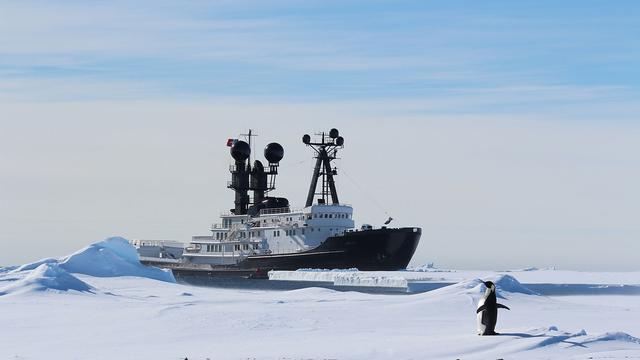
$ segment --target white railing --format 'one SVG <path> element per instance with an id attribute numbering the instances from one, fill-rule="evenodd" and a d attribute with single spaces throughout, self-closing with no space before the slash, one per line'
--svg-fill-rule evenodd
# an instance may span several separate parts
<path id="1" fill-rule="evenodd" d="M 134 246 L 139 246 L 160 247 L 175 247 L 184 248 L 185 244 L 181 242 L 172 240 L 141 240 L 135 239 L 137 240 L 130 240 L 130 244 Z"/>
<path id="2" fill-rule="evenodd" d="M 342 203 L 334 204 L 330 203 L 327 203 L 323 204 L 314 204 L 311 206 L 341 206 L 352 207 L 352 205 L 347 203 Z"/>

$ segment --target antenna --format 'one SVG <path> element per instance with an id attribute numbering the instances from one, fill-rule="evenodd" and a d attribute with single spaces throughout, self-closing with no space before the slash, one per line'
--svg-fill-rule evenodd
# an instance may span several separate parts
<path id="1" fill-rule="evenodd" d="M 252 137 L 256 137 L 259 136 L 252 133 L 252 129 L 249 129 L 247 134 L 241 134 L 239 135 L 244 136 L 247 141 L 249 145 L 250 150 L 253 151 L 252 141 Z M 251 165 L 251 157 L 249 154 L 248 163 L 250 167 Z"/>
<path id="2" fill-rule="evenodd" d="M 321 195 L 317 202 L 325 204 L 330 196 L 333 204 L 339 204 L 339 201 L 335 185 L 334 176 L 337 175 L 337 169 L 331 167 L 331 161 L 337 159 L 337 152 L 338 148 L 343 148 L 344 144 L 344 138 L 339 135 L 338 129 L 332 128 L 327 135 L 325 132 L 314 134 L 320 137 L 320 142 L 312 142 L 311 135 L 305 134 L 302 139 L 303 143 L 310 147 L 315 151 L 316 155 L 314 156 L 317 160 L 315 166 L 305 206 L 308 207 L 313 205 L 313 199 L 315 195 Z M 322 175 L 322 184 L 320 193 L 316 192 L 318 180 Z"/>

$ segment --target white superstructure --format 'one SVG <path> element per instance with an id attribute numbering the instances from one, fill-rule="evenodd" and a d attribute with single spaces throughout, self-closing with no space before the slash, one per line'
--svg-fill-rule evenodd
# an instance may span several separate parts
<path id="1" fill-rule="evenodd" d="M 197 264 L 226 265 L 234 265 L 248 256 L 253 255 L 280 254 L 294 253 L 309 250 L 319 245 L 330 236 L 340 235 L 354 228 L 353 211 L 352 206 L 345 204 L 318 204 L 299 210 L 292 211 L 288 208 L 262 209 L 258 216 L 225 214 L 221 215 L 221 222 L 212 226 L 210 235 L 202 236 L 193 236 L 190 244 L 185 249 L 183 256 L 187 261 Z"/>

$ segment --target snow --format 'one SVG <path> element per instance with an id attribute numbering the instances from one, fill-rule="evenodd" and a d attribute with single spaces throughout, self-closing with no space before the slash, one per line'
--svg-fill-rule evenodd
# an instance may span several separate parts
<path id="1" fill-rule="evenodd" d="M 397 281 L 445 281 L 451 284 L 428 292 L 394 295 L 332 290 L 315 287 L 286 291 L 197 287 L 165 281 L 152 270 L 141 271 L 122 240 L 112 240 L 92 245 L 67 257 L 16 270 L 0 271 L 0 339 L 0 358 L 5 359 L 216 359 L 586 359 L 640 359 L 640 295 L 599 295 L 602 288 L 588 287 L 585 294 L 568 296 L 545 296 L 527 286 L 614 284 L 632 286 L 640 284 L 640 272 L 618 273 L 571 272 L 555 270 L 537 270 L 504 272 L 472 271 L 413 272 L 301 271 L 295 276 L 336 280 L 370 286 L 388 286 Z M 500 336 L 479 336 L 475 334 L 476 304 L 484 289 L 481 280 L 495 282 L 502 302 L 512 310 L 499 312 L 497 330 Z"/>
<path id="2" fill-rule="evenodd" d="M 346 286 L 375 287 L 398 288 L 408 288 L 408 281 L 404 277 L 398 276 L 366 275 L 369 273 L 358 272 L 357 269 L 335 270 L 300 269 L 295 271 L 270 271 L 268 275 L 270 280 L 279 281 L 302 281 L 323 282 L 330 283 L 336 286 Z"/>
<path id="3" fill-rule="evenodd" d="M 492 271 L 476 271 L 437 269 L 430 265 L 414 268 L 404 271 L 389 272 L 385 271 L 377 272 L 359 271 L 352 269 L 344 271 L 313 270 L 305 269 L 293 271 L 269 271 L 269 279 L 276 281 L 306 281 L 317 284 L 330 284 L 337 288 L 343 286 L 360 286 L 390 288 L 408 292 L 421 292 L 430 290 L 475 278 L 485 279 L 497 274 L 510 275 L 515 278 L 531 291 L 547 295 L 574 295 L 587 294 L 614 295 L 627 294 L 640 295 L 640 272 L 592 272 L 564 271 L 552 269 L 545 269 L 527 268 L 520 270 Z"/>
<path id="4" fill-rule="evenodd" d="M 171 272 L 152 267 L 148 267 L 141 264 L 136 250 L 126 239 L 119 237 L 112 237 L 100 242 L 90 245 L 67 257 L 61 260 L 61 264 L 64 268 L 71 272 L 103 277 L 120 276 L 138 276 L 165 281 L 176 282 Z"/>
<path id="5" fill-rule="evenodd" d="M 69 273 L 62 268 L 56 263 L 43 263 L 28 273 L 25 277 L 11 282 L 6 287 L 0 287 L 0 295 L 4 295 L 19 292 L 55 290 L 66 291 L 73 290 L 81 292 L 90 292 L 92 287 Z"/>
<path id="6" fill-rule="evenodd" d="M 8 272 L 13 274 L 35 269 L 44 264 L 57 264 L 59 268 L 71 273 L 83 274 L 100 277 L 127 276 L 137 276 L 171 282 L 176 282 L 171 272 L 167 270 L 145 266 L 140 263 L 137 251 L 126 239 L 119 237 L 112 237 L 90 245 L 68 256 L 59 259 L 51 258 L 47 258 L 36 262 L 23 265 L 16 268 Z"/>

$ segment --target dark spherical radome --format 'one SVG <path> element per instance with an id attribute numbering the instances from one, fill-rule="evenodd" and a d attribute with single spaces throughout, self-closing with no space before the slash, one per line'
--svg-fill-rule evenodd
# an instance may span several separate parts
<path id="1" fill-rule="evenodd" d="M 329 136 L 334 139 L 338 138 L 339 134 L 339 133 L 338 129 L 334 128 L 332 128 L 329 133 Z"/>
<path id="2" fill-rule="evenodd" d="M 269 163 L 278 163 L 284 156 L 284 150 L 282 146 L 280 144 L 276 143 L 270 143 L 265 147 L 264 154 L 265 157 Z"/>
<path id="3" fill-rule="evenodd" d="M 305 144 L 309 144 L 311 140 L 311 139 L 310 135 L 306 134 L 305 134 L 302 139 L 303 143 Z"/>
<path id="4" fill-rule="evenodd" d="M 232 157 L 237 161 L 244 161 L 250 156 L 251 150 L 249 144 L 243 141 L 239 140 L 231 147 L 230 152 Z"/>
<path id="5" fill-rule="evenodd" d="M 341 146 L 345 145 L 344 144 L 344 138 L 341 136 L 339 136 L 336 140 L 336 145 Z"/>

